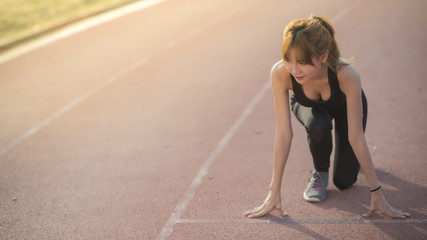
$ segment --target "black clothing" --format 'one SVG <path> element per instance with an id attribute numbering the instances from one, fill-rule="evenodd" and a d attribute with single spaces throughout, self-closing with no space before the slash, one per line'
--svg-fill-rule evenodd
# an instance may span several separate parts
<path id="1" fill-rule="evenodd" d="M 302 87 L 295 79 L 291 74 L 291 77 L 294 95 L 297 102 L 298 102 L 304 106 L 309 107 L 321 107 L 328 108 L 340 106 L 346 104 L 346 97 L 344 93 L 340 89 L 337 74 L 332 71 L 329 67 L 328 70 L 328 82 L 331 90 L 331 94 L 329 99 L 325 101 L 319 100 L 314 100 L 307 98 L 303 91 Z"/>
<path id="2" fill-rule="evenodd" d="M 328 80 L 331 91 L 331 95 L 329 99 L 325 101 L 308 99 L 305 95 L 300 84 L 299 85 L 291 74 L 293 89 L 294 93 L 291 97 L 291 108 L 296 117 L 305 128 L 307 133 L 307 138 L 315 169 L 319 172 L 328 172 L 330 164 L 330 156 L 332 152 L 332 137 L 331 130 L 333 129 L 332 120 L 334 118 L 335 126 L 335 149 L 333 177 L 334 184 L 341 189 L 347 188 L 353 185 L 356 181 L 360 166 L 348 140 L 347 110 L 345 94 L 340 90 L 337 75 L 330 69 L 328 69 Z M 363 129 L 365 130 L 367 118 L 367 100 L 362 90 L 363 118 Z"/>

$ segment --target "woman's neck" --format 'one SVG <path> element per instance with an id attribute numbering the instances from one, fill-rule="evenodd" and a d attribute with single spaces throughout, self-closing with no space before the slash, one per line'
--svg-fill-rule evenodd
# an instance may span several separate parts
<path id="1" fill-rule="evenodd" d="M 313 77 L 313 82 L 316 82 L 324 80 L 328 78 L 328 66 L 326 64 L 322 64 L 318 72 L 314 78 Z"/>

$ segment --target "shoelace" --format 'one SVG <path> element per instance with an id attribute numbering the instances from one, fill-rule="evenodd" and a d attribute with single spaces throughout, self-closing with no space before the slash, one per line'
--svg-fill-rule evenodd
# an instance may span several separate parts
<path id="1" fill-rule="evenodd" d="M 312 172 L 312 176 L 310 176 L 309 181 L 309 182 L 313 182 L 314 184 L 314 188 L 317 189 L 322 188 L 321 182 L 321 178 L 319 173 L 317 172 Z"/>

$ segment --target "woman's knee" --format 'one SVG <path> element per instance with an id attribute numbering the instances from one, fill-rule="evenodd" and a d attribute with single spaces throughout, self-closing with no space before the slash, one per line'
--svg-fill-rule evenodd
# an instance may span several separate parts
<path id="1" fill-rule="evenodd" d="M 331 134 L 332 126 L 331 120 L 322 118 L 317 118 L 319 119 L 313 119 L 313 120 L 310 125 L 306 128 L 309 138 L 314 141 L 320 141 L 331 138 Z"/>
<path id="2" fill-rule="evenodd" d="M 350 187 L 354 185 L 354 184 L 357 180 L 357 175 L 355 176 L 346 176 L 342 177 L 338 176 L 334 176 L 333 179 L 334 184 L 338 189 L 342 190 Z"/>

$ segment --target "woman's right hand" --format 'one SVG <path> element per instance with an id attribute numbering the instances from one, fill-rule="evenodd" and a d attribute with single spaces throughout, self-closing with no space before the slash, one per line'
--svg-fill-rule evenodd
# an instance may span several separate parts
<path id="1" fill-rule="evenodd" d="M 259 206 L 245 212 L 244 215 L 250 218 L 254 218 L 263 216 L 273 211 L 277 211 L 280 217 L 281 216 L 282 217 L 287 215 L 287 214 L 283 212 L 281 204 L 280 192 L 274 192 L 270 191 L 268 194 L 267 198 L 265 199 L 264 203 Z"/>
<path id="2" fill-rule="evenodd" d="M 402 211 L 391 206 L 386 200 L 382 192 L 382 190 L 378 190 L 378 191 L 372 193 L 371 196 L 371 205 L 368 213 L 364 214 L 363 213 L 363 217 L 370 217 L 374 214 L 373 213 L 377 211 L 386 216 L 392 218 L 398 218 L 402 219 L 406 218 L 410 216 L 410 214 Z"/>

